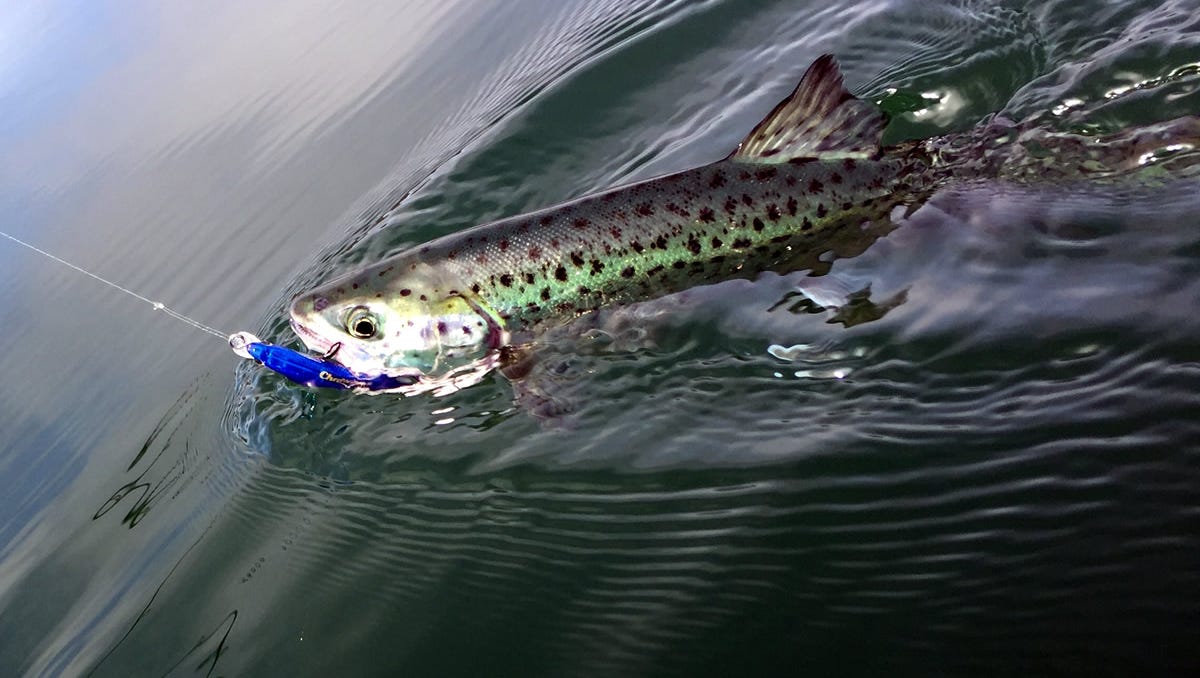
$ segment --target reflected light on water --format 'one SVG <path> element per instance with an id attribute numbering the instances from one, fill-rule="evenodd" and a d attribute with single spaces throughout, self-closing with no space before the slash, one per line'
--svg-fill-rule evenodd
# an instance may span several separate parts
<path id="1" fill-rule="evenodd" d="M 0 160 L 0 179 L 31 189 L 51 189 L 80 180 L 98 165 L 138 163 L 198 141 L 222 129 L 251 127 L 243 166 L 230 168 L 233 176 L 259 170 L 263 161 L 275 162 L 301 148 L 328 125 L 370 100 L 373 91 L 390 81 L 389 74 L 437 38 L 456 2 L 423 3 L 419 5 L 350 7 L 313 0 L 303 3 L 243 3 L 226 1 L 167 10 L 152 2 L 124 12 L 106 29 L 120 35 L 133 27 L 155 36 L 156 43 L 139 45 L 139 52 L 153 53 L 154 58 L 111 59 L 104 71 L 78 90 L 64 118 L 42 128 Z M 34 18 L 6 20 L 12 32 L 23 32 Z"/>

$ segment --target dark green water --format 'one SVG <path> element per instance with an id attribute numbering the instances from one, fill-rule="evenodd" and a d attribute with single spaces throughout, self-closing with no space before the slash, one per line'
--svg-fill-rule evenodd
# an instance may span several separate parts
<path id="1" fill-rule="evenodd" d="M 547 338 L 535 384 L 566 410 L 547 425 L 513 401 L 523 391 L 498 376 L 442 399 L 310 394 L 238 360 L 219 342 L 87 278 L 0 240 L 0 442 L 0 675 L 131 676 L 979 675 L 1180 673 L 1200 665 L 1200 191 L 1183 171 L 1121 186 L 973 187 L 938 196 L 890 235 L 820 280 L 794 275 L 721 285 L 616 313 Z M 286 342 L 285 302 L 312 283 L 446 232 L 724 156 L 823 51 L 837 54 L 856 93 L 930 104 L 893 121 L 889 141 L 967 129 L 992 112 L 1105 131 L 1200 112 L 1200 2 L 562 2 L 232 3 L 111 8 L 63 0 L 0 12 L 0 228 L 210 324 Z M 881 320 L 845 328 L 793 292 L 835 296 L 871 285 L 872 298 L 907 297 Z"/>

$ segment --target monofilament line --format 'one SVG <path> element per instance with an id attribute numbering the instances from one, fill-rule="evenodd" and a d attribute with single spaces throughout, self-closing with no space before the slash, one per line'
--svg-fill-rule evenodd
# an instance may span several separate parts
<path id="1" fill-rule="evenodd" d="M 109 286 L 136 298 L 169 315 L 200 330 L 218 337 L 224 340 L 228 335 L 180 313 L 160 302 L 154 301 L 122 286 L 99 276 L 0 230 L 0 235 L 16 243 Z"/>

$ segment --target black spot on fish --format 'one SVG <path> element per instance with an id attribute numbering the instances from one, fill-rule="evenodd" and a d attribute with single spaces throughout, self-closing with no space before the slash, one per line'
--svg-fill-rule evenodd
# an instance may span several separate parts
<path id="1" fill-rule="evenodd" d="M 775 237 L 771 239 L 771 242 L 776 243 L 780 243 L 789 240 L 791 236 L 787 234 L 783 234 Z"/>
<path id="2" fill-rule="evenodd" d="M 358 290 L 357 289 L 359 288 L 359 284 L 357 283 L 352 283 L 352 289 Z"/>
<path id="3" fill-rule="evenodd" d="M 852 158 L 845 158 L 843 161 L 843 168 L 847 171 L 853 171 L 856 166 L 856 161 Z"/>
<path id="4" fill-rule="evenodd" d="M 591 263 L 591 275 L 599 274 L 603 269 L 604 265 L 601 261 L 597 259 L 593 259 L 590 263 Z"/>
<path id="5" fill-rule="evenodd" d="M 756 232 L 760 232 L 764 229 L 764 225 L 763 221 L 759 218 L 755 217 L 752 223 L 753 228 Z"/>
<path id="6" fill-rule="evenodd" d="M 781 212 L 779 208 L 776 204 L 772 203 L 767 206 L 767 215 L 770 220 L 777 222 L 781 216 Z"/>
<path id="7" fill-rule="evenodd" d="M 843 179 L 840 173 L 834 172 L 830 177 L 830 181 L 835 184 L 842 184 Z"/>
<path id="8" fill-rule="evenodd" d="M 819 192 L 823 189 L 823 185 L 820 181 L 814 178 L 809 182 L 808 189 L 809 193 L 815 193 Z"/>
<path id="9" fill-rule="evenodd" d="M 853 203 L 848 201 L 842 204 L 841 208 L 843 211 L 847 211 L 853 208 Z"/>
<path id="10" fill-rule="evenodd" d="M 539 224 L 543 226 L 547 226 L 551 224 L 553 219 L 551 215 L 544 215 L 539 219 Z"/>
<path id="11" fill-rule="evenodd" d="M 427 295 L 423 294 L 422 293 L 419 297 L 420 301 L 428 301 Z"/>
<path id="12" fill-rule="evenodd" d="M 580 286 L 578 289 L 578 293 L 581 297 L 590 294 L 590 289 L 585 286 Z"/>
<path id="13" fill-rule="evenodd" d="M 471 288 L 474 293 L 477 294 L 481 291 L 481 287 L 479 283 L 474 283 Z M 502 275 L 502 279 L 503 281 L 503 277 Z"/>
<path id="14" fill-rule="evenodd" d="M 531 246 L 528 251 L 528 255 L 532 260 L 536 260 L 540 259 L 542 253 L 542 249 L 537 246 Z"/>
<path id="15" fill-rule="evenodd" d="M 638 215 L 643 216 L 649 216 L 653 215 L 654 210 L 652 205 L 648 202 L 644 202 L 636 206 L 635 210 Z"/>
<path id="16" fill-rule="evenodd" d="M 644 248 L 639 241 L 633 241 L 630 245 L 633 250 L 638 253 L 644 252 Z"/>
<path id="17" fill-rule="evenodd" d="M 502 274 L 499 278 L 500 284 L 505 287 L 511 287 L 513 280 L 512 276 L 508 274 Z"/>
<path id="18" fill-rule="evenodd" d="M 543 287 L 540 293 L 540 298 L 545 301 L 549 301 L 551 294 L 549 287 Z"/>
<path id="19" fill-rule="evenodd" d="M 405 297 L 410 296 L 411 294 L 411 289 L 407 288 L 404 288 L 399 291 L 400 296 Z"/>
<path id="20" fill-rule="evenodd" d="M 788 161 L 790 165 L 802 165 L 817 161 L 816 158 L 808 157 L 800 157 L 798 158 L 793 158 Z"/>
<path id="21" fill-rule="evenodd" d="M 590 225 L 590 221 L 586 218 L 580 217 L 573 220 L 572 225 L 577 229 L 584 229 Z"/>
<path id="22" fill-rule="evenodd" d="M 816 209 L 816 216 L 819 218 L 823 218 L 829 213 L 826 207 L 823 203 L 819 203 Z"/>
<path id="23" fill-rule="evenodd" d="M 723 246 L 723 242 L 717 237 L 713 237 L 711 241 L 711 247 L 714 249 L 718 249 Z"/>
<path id="24" fill-rule="evenodd" d="M 578 253 L 572 252 L 570 256 L 571 261 L 574 266 L 578 267 L 582 267 L 584 261 L 582 257 Z"/>
<path id="25" fill-rule="evenodd" d="M 560 281 L 567 281 L 567 273 L 566 268 L 560 265 L 556 268 L 555 273 L 555 278 Z"/>
<path id="26" fill-rule="evenodd" d="M 462 329 L 463 333 L 468 336 L 472 334 L 472 329 L 468 326 L 463 325 Z"/>
<path id="27" fill-rule="evenodd" d="M 535 275 L 529 272 L 525 272 L 523 276 L 526 283 L 529 284 L 533 284 L 535 280 Z"/>
<path id="28" fill-rule="evenodd" d="M 707 207 L 703 207 L 700 211 L 698 217 L 700 221 L 707 223 L 712 223 L 715 219 L 715 213 L 711 208 Z"/>
<path id="29" fill-rule="evenodd" d="M 683 260 L 676 260 L 671 266 L 676 269 L 681 269 L 685 267 L 687 263 Z"/>
<path id="30" fill-rule="evenodd" d="M 726 180 L 724 174 L 719 169 L 713 173 L 709 183 L 710 188 L 716 189 L 726 184 Z"/>
<path id="31" fill-rule="evenodd" d="M 646 271 L 647 277 L 653 277 L 664 271 L 665 267 L 661 265 L 656 265 Z"/>
<path id="32" fill-rule="evenodd" d="M 628 266 L 619 273 L 624 278 L 631 278 L 635 275 L 635 270 L 633 266 Z"/>
<path id="33" fill-rule="evenodd" d="M 751 240 L 744 238 L 738 238 L 733 241 L 732 246 L 734 248 L 740 249 L 747 248 L 751 245 Z"/>
<path id="34" fill-rule="evenodd" d="M 687 211 L 673 202 L 669 202 L 664 206 L 668 211 L 682 217 L 688 217 Z"/>
<path id="35" fill-rule="evenodd" d="M 668 242 L 665 236 L 659 235 L 656 239 L 652 245 L 653 247 L 664 250 L 667 249 Z"/>
<path id="36" fill-rule="evenodd" d="M 687 247 L 690 252 L 695 255 L 699 254 L 701 250 L 701 244 L 695 235 L 690 235 L 687 243 Z"/>
<path id="37" fill-rule="evenodd" d="M 777 173 L 776 167 L 765 167 L 756 171 L 755 178 L 759 181 L 766 181 L 775 177 Z"/>
<path id="38" fill-rule="evenodd" d="M 748 206 L 752 206 L 754 201 L 748 194 L 743 194 L 741 198 L 744 205 Z"/>
<path id="39" fill-rule="evenodd" d="M 806 217 L 805 217 L 803 222 L 801 226 L 801 231 L 807 231 L 812 229 L 813 225 L 811 221 Z"/>
<path id="40" fill-rule="evenodd" d="M 737 206 L 735 199 L 731 196 L 728 196 L 724 203 L 724 209 L 728 215 L 732 215 L 736 212 Z"/>
<path id="41" fill-rule="evenodd" d="M 798 202 L 795 197 L 789 197 L 786 207 L 789 215 L 792 216 L 796 216 L 798 209 Z"/>
<path id="42" fill-rule="evenodd" d="M 447 332 L 447 326 L 445 322 L 439 321 L 436 326 L 437 332 L 441 335 L 445 335 Z"/>

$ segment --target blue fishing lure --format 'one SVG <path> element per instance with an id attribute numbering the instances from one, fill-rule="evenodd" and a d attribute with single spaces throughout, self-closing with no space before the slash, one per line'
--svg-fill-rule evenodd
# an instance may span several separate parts
<path id="1" fill-rule="evenodd" d="M 412 385 L 420 379 L 414 375 L 392 376 L 386 375 L 370 376 L 358 374 L 331 360 L 315 358 L 288 348 L 264 342 L 248 332 L 239 332 L 229 336 L 230 347 L 241 357 L 252 359 L 292 381 L 309 387 L 367 391 L 386 391 Z"/>

